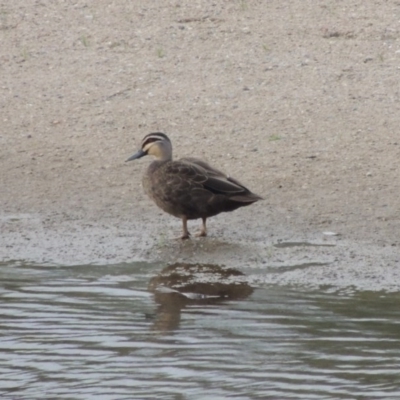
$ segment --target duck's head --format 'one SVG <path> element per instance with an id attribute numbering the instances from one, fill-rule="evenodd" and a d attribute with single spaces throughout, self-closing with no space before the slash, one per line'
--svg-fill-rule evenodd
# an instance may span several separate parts
<path id="1" fill-rule="evenodd" d="M 157 160 L 164 161 L 172 159 L 172 147 L 171 142 L 167 135 L 163 133 L 159 132 L 155 132 L 147 135 L 143 138 L 141 144 L 141 148 L 134 154 L 125 161 L 131 161 L 142 157 L 148 155 L 154 156 Z"/>

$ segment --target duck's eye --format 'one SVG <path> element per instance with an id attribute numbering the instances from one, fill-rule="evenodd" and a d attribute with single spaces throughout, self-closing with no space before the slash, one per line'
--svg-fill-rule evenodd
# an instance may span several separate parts
<path id="1" fill-rule="evenodd" d="M 161 140 L 157 138 L 149 138 L 142 144 L 142 148 L 144 148 L 148 145 L 154 142 L 159 141 Z"/>

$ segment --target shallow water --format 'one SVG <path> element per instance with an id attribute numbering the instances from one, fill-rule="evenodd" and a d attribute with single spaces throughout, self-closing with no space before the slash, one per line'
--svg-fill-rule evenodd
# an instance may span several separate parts
<path id="1" fill-rule="evenodd" d="M 162 270 L 162 266 L 141 263 L 103 266 L 77 266 L 71 267 L 33 266 L 17 264 L 0 264 L 0 393 L 2 399 L 74 399 L 95 400 L 128 399 L 269 399 L 400 399 L 400 293 L 338 291 L 325 287 L 317 291 L 300 287 L 266 286 L 257 288 L 242 299 L 214 302 L 181 302 L 171 296 L 169 307 L 156 303 L 157 296 L 147 290 L 149 281 Z"/>

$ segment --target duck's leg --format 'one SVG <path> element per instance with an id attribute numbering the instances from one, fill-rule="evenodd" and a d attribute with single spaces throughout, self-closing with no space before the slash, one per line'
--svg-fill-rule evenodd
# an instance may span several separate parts
<path id="1" fill-rule="evenodd" d="M 182 217 L 183 231 L 183 235 L 181 237 L 182 240 L 185 240 L 190 238 L 190 234 L 187 227 L 187 217 L 185 216 Z"/>
<path id="2" fill-rule="evenodd" d="M 202 217 L 202 227 L 199 233 L 196 234 L 197 237 L 205 237 L 207 236 L 206 221 L 206 217 Z"/>

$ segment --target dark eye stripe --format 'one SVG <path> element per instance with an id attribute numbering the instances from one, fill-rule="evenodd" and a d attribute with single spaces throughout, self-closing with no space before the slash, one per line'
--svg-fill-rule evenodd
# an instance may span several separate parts
<path id="1" fill-rule="evenodd" d="M 143 142 L 142 147 L 144 147 L 148 144 L 158 141 L 162 141 L 160 140 L 162 139 L 154 137 L 150 137 L 148 138 Z"/>

